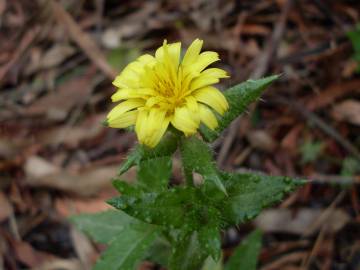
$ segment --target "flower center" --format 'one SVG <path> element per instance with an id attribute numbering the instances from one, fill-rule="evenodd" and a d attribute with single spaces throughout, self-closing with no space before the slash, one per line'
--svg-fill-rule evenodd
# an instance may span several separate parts
<path id="1" fill-rule="evenodd" d="M 163 74 L 156 73 L 156 80 L 154 83 L 154 89 L 158 95 L 157 102 L 153 102 L 155 106 L 165 110 L 170 114 L 174 112 L 175 108 L 180 107 L 185 103 L 185 92 L 183 86 L 183 80 L 182 76 L 181 67 L 179 67 L 176 71 L 169 68 L 167 68 Z"/>

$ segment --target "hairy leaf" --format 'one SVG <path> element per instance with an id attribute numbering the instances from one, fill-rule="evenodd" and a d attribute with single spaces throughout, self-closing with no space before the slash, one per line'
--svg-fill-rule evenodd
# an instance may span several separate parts
<path id="1" fill-rule="evenodd" d="M 204 261 L 208 255 L 201 247 L 198 237 L 198 232 L 193 232 L 192 234 L 188 235 L 182 239 L 174 245 L 172 255 L 170 259 L 170 270 L 185 270 L 200 269 Z"/>
<path id="2" fill-rule="evenodd" d="M 108 203 L 116 208 L 120 209 L 132 216 L 145 222 L 154 224 L 177 227 L 181 227 L 184 223 L 186 218 L 191 212 L 188 208 L 191 206 L 195 196 L 194 189 L 180 187 L 165 191 L 161 193 L 137 193 L 127 187 L 126 189 L 119 189 L 122 194 L 121 196 L 109 200 Z M 120 181 L 116 181 L 118 185 L 127 186 Z"/>
<path id="3" fill-rule="evenodd" d="M 228 192 L 228 197 L 224 197 L 224 199 L 219 198 L 219 207 L 221 207 L 223 216 L 229 223 L 234 225 L 255 218 L 260 212 L 264 208 L 268 207 L 281 200 L 286 193 L 288 193 L 304 183 L 303 181 L 281 176 L 270 176 L 252 173 L 244 174 L 222 172 L 221 174 L 225 182 L 225 185 Z"/>
<path id="4" fill-rule="evenodd" d="M 124 161 L 119 170 L 118 175 L 120 175 L 124 173 L 134 166 L 139 164 L 142 161 L 158 157 L 170 156 L 176 151 L 178 142 L 178 135 L 171 132 L 168 132 L 162 139 L 157 146 L 153 149 L 143 145 L 137 145 L 133 151 L 129 154 L 127 159 Z"/>
<path id="5" fill-rule="evenodd" d="M 253 102 L 260 97 L 263 91 L 274 81 L 280 77 L 277 75 L 271 76 L 256 80 L 248 80 L 244 82 L 234 86 L 224 92 L 224 94 L 229 104 L 229 110 L 221 117 L 219 117 L 219 125 L 214 131 L 210 129 L 204 125 L 201 125 L 200 132 L 205 141 L 214 141 L 225 128 L 236 118 L 245 111 L 248 106 Z"/>
<path id="6" fill-rule="evenodd" d="M 120 211 L 112 210 L 107 211 L 94 214 L 82 214 L 70 217 L 70 221 L 75 224 L 78 229 L 84 232 L 97 242 L 104 243 L 109 243 L 115 236 L 119 234 L 126 229 L 129 225 L 139 221 L 137 221 L 128 215 Z"/>
<path id="7" fill-rule="evenodd" d="M 220 257 L 221 253 L 221 240 L 219 228 L 216 224 L 209 224 L 206 226 L 204 226 L 199 229 L 199 233 L 198 235 L 200 244 L 203 250 L 207 252 L 215 261 L 218 261 Z"/>
<path id="8" fill-rule="evenodd" d="M 218 261 L 214 261 L 211 257 L 208 257 L 205 261 L 201 270 L 223 270 L 223 261 L 221 257 Z"/>
<path id="9" fill-rule="evenodd" d="M 162 191 L 167 188 L 168 182 L 172 172 L 172 161 L 170 156 L 165 156 L 161 157 L 157 157 L 141 161 L 138 168 L 137 179 L 138 177 L 138 184 L 148 191 Z"/>
<path id="10" fill-rule="evenodd" d="M 230 258 L 226 265 L 225 270 L 256 270 L 256 267 L 261 246 L 262 235 L 261 231 L 257 230 L 246 237 L 236 249 L 233 254 Z"/>
<path id="11" fill-rule="evenodd" d="M 201 140 L 194 136 L 189 138 L 184 138 L 181 142 L 180 147 L 182 158 L 182 160 L 185 172 L 191 173 L 194 172 L 201 174 L 204 178 L 205 181 L 210 181 L 214 183 L 222 192 L 226 194 L 226 190 L 219 175 L 217 170 L 216 165 L 213 160 L 213 155 L 211 150 L 209 146 Z M 188 177 L 192 177 L 192 175 L 187 175 Z"/>
<path id="12" fill-rule="evenodd" d="M 111 241 L 109 246 L 106 251 L 102 254 L 100 259 L 97 262 L 93 270 L 134 270 L 138 261 L 144 257 L 146 251 L 158 235 L 158 227 L 145 224 L 138 224 L 137 226 L 133 226 L 124 230 L 120 233 Z"/>

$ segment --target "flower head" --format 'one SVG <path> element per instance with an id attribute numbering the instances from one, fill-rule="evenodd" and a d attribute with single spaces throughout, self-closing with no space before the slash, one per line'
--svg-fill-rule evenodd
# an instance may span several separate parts
<path id="1" fill-rule="evenodd" d="M 124 128 L 134 125 L 137 136 L 140 143 L 153 147 L 157 145 L 170 124 L 177 129 L 181 131 L 187 136 L 195 134 L 201 122 L 211 129 L 215 129 L 219 125 L 212 109 L 221 115 L 228 109 L 227 101 L 221 92 L 211 85 L 219 82 L 219 79 L 228 77 L 224 70 L 217 68 L 206 68 L 211 64 L 219 60 L 218 53 L 210 51 L 200 52 L 204 41 L 196 39 L 190 46 L 181 60 L 181 42 L 167 44 L 166 39 L 162 46 L 156 50 L 155 56 L 147 54 L 141 56 L 127 66 L 115 79 L 112 83 L 119 89 L 112 96 L 112 102 L 121 102 L 111 110 L 107 116 L 108 126 L 115 128 Z"/>

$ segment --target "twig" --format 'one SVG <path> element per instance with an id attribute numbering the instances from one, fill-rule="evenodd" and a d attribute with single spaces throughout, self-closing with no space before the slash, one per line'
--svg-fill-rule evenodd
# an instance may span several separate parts
<path id="1" fill-rule="evenodd" d="M 288 15 L 292 5 L 293 0 L 287 0 L 283 7 L 280 17 L 275 27 L 272 35 L 269 41 L 267 46 L 262 54 L 258 58 L 255 62 L 257 67 L 254 71 L 250 76 L 253 79 L 257 79 L 263 76 L 266 72 L 280 42 L 284 33 L 285 28 Z M 220 167 L 222 165 L 229 150 L 236 136 L 238 128 L 240 122 L 240 118 L 237 118 L 230 126 L 229 131 L 225 138 L 221 148 L 219 154 L 217 161 Z"/>
<path id="2" fill-rule="evenodd" d="M 339 144 L 356 158 L 360 161 L 360 153 L 358 149 L 349 141 L 345 138 L 331 126 L 329 125 L 314 113 L 305 108 L 305 106 L 302 106 L 296 102 L 292 101 L 282 98 L 276 98 L 279 103 L 288 105 L 290 109 L 291 109 L 302 115 L 304 115 L 302 116 L 310 121 L 328 135 L 336 140 Z"/>
<path id="3" fill-rule="evenodd" d="M 314 174 L 310 176 L 305 176 L 293 175 L 292 177 L 299 179 L 308 179 L 309 184 L 310 183 L 323 184 L 360 184 L 360 176 L 354 176 L 350 177 L 344 176 L 334 175 L 330 175 Z M 237 170 L 237 172 L 242 173 L 250 173 L 265 174 L 264 172 L 242 168 Z"/>
<path id="4" fill-rule="evenodd" d="M 108 63 L 105 56 L 91 37 L 81 29 L 72 17 L 64 10 L 63 6 L 54 0 L 50 0 L 50 2 L 54 15 L 58 22 L 58 23 L 63 25 L 68 31 L 71 38 L 73 39 L 89 58 L 109 79 L 113 80 L 117 73 Z"/>
<path id="5" fill-rule="evenodd" d="M 8 72 L 17 62 L 21 57 L 25 51 L 35 39 L 39 33 L 41 28 L 37 27 L 33 27 L 35 28 L 31 29 L 25 34 L 16 50 L 13 54 L 11 60 L 3 66 L 1 67 L 0 72 L 0 83 L 4 77 Z"/>
<path id="6" fill-rule="evenodd" d="M 286 265 L 286 264 L 298 262 L 308 254 L 308 252 L 304 251 L 297 251 L 299 252 L 294 252 L 283 256 L 275 261 L 268 264 L 262 267 L 260 270 L 275 270 L 282 269 L 282 266 Z"/>
<path id="7" fill-rule="evenodd" d="M 325 233 L 326 232 L 325 227 L 327 226 L 323 225 L 321 228 L 319 233 L 317 237 L 314 245 L 308 257 L 304 257 L 300 269 L 310 269 L 309 266 L 313 259 L 317 254 L 320 247 L 324 239 Z"/>
<path id="8" fill-rule="evenodd" d="M 344 190 L 340 192 L 334 200 L 325 211 L 322 212 L 322 213 L 312 225 L 304 231 L 303 236 L 308 236 L 312 234 L 316 228 L 320 227 L 322 225 L 320 224 L 327 225 L 322 223 L 333 213 L 335 207 L 339 204 L 346 194 L 347 191 Z"/>

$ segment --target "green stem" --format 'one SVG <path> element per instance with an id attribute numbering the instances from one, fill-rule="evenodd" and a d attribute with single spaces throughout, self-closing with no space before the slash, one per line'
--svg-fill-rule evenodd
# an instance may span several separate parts
<path id="1" fill-rule="evenodd" d="M 187 166 L 186 167 L 186 162 L 184 162 L 184 158 L 183 151 L 184 140 L 188 140 L 187 139 L 186 137 L 181 137 L 179 142 L 181 157 L 181 162 L 183 171 L 185 178 L 185 184 L 188 186 L 194 186 L 193 175 L 193 170 Z"/>
<path id="2" fill-rule="evenodd" d="M 193 175 L 192 171 L 184 167 L 183 168 L 185 179 L 186 182 L 185 182 L 187 186 L 194 186 Z"/>

